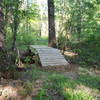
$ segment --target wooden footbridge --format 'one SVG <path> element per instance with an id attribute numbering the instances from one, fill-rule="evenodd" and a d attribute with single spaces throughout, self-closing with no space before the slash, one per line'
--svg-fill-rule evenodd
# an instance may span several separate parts
<path id="1" fill-rule="evenodd" d="M 40 61 L 40 62 L 43 68 L 44 67 L 57 66 L 68 66 L 69 65 L 67 61 L 66 61 L 64 57 L 61 53 L 60 50 L 59 50 L 55 48 L 45 46 L 37 45 L 32 45 L 30 46 L 31 50 L 35 49 L 37 51 Z"/>

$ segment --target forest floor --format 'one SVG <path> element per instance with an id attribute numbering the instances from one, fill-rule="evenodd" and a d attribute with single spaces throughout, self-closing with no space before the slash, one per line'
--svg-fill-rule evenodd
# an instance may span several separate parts
<path id="1" fill-rule="evenodd" d="M 80 66 L 75 64 L 71 64 L 71 68 L 72 67 L 70 71 L 58 72 L 48 70 L 44 70 L 40 69 L 35 65 L 30 65 L 31 68 L 18 74 L 20 76 L 18 80 L 7 80 L 2 78 L 0 81 L 0 100 L 100 100 L 100 73 L 96 73 L 100 71 L 94 70 L 89 70 Z"/>

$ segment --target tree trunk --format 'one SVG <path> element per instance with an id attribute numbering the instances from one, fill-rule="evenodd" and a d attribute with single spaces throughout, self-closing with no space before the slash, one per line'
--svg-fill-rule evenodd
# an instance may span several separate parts
<path id="1" fill-rule="evenodd" d="M 12 49 L 13 51 L 16 47 L 16 37 L 17 39 L 16 35 L 17 37 L 17 32 L 19 23 L 18 10 L 18 6 L 19 8 L 18 0 L 16 3 L 16 7 L 15 5 L 16 9 L 14 15 L 13 13 L 14 18 L 13 21 L 13 25 L 12 23 L 13 27 L 12 25 L 13 36 Z"/>
<path id="2" fill-rule="evenodd" d="M 77 30 L 78 36 L 77 40 L 80 41 L 82 28 L 81 25 L 82 21 L 81 18 L 82 20 L 81 9 L 81 1 L 79 0 L 77 0 L 78 9 L 77 14 L 78 12 L 77 19 Z"/>
<path id="3" fill-rule="evenodd" d="M 5 51 L 4 44 L 5 33 L 4 30 L 4 19 L 3 6 L 3 0 L 0 0 L 0 72 L 2 72 L 6 69 L 5 66 L 8 66 L 8 61 L 6 60 L 7 56 L 6 49 Z"/>
<path id="4" fill-rule="evenodd" d="M 13 38 L 12 49 L 13 51 L 16 47 L 16 39 L 18 26 L 18 22 L 16 20 L 16 15 L 14 18 L 14 22 L 13 26 L 14 24 L 13 31 Z"/>
<path id="5" fill-rule="evenodd" d="M 3 7 L 3 0 L 0 0 L 0 48 L 3 48 L 4 46 L 4 20 Z"/>
<path id="6" fill-rule="evenodd" d="M 54 9 L 54 0 L 48 0 L 48 20 L 49 34 L 49 42 L 48 40 L 49 44 L 47 44 L 51 47 L 56 47 L 56 40 L 55 27 L 55 22 Z"/>

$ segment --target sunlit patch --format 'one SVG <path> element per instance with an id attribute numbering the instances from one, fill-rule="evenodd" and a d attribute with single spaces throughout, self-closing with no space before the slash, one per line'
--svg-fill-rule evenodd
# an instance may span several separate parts
<path id="1" fill-rule="evenodd" d="M 100 75 L 100 71 L 95 71 L 96 74 Z"/>
<path id="2" fill-rule="evenodd" d="M 82 85 L 77 85 L 76 90 L 77 91 L 83 90 L 87 93 L 91 93 L 92 91 L 92 89 L 86 86 Z"/>
<path id="3" fill-rule="evenodd" d="M 91 95 L 92 91 L 92 89 L 83 85 L 79 85 L 74 89 L 65 87 L 64 90 L 64 94 L 65 98 L 67 98 L 69 100 L 95 100 L 94 97 L 94 95 Z"/>
<path id="4" fill-rule="evenodd" d="M 2 98 L 2 100 L 5 100 L 5 99 L 12 98 L 15 99 L 19 95 L 17 94 L 17 88 L 15 88 L 11 86 L 0 87 L 0 92 L 1 92 L 1 95 L 0 98 Z M 1 99 L 0 100 L 1 100 Z"/>
<path id="5" fill-rule="evenodd" d="M 75 56 L 79 55 L 78 54 L 73 52 L 66 51 L 65 50 L 64 55 L 72 57 Z"/>

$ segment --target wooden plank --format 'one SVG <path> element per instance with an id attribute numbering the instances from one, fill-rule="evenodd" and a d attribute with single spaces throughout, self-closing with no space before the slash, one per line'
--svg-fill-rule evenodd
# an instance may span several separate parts
<path id="1" fill-rule="evenodd" d="M 57 56 L 65 57 L 63 55 L 57 54 L 47 54 L 39 53 L 40 56 L 53 56 L 51 57 L 55 56 L 59 57 Z"/>
<path id="2" fill-rule="evenodd" d="M 42 55 L 48 55 L 46 54 L 51 55 L 57 55 L 64 56 L 60 53 L 54 52 L 56 53 L 52 52 L 37 52 Z"/>
<path id="3" fill-rule="evenodd" d="M 40 55 L 38 56 L 42 59 L 43 57 L 43 59 L 45 58 L 48 59 L 46 58 L 51 59 L 58 59 L 56 58 L 61 59 L 66 59 L 62 56 L 45 56 Z"/>
<path id="4" fill-rule="evenodd" d="M 34 48 L 38 50 L 52 50 L 61 51 L 59 50 L 58 49 L 45 46 L 32 46 L 32 45 L 29 47 Z"/>
<path id="5" fill-rule="evenodd" d="M 58 51 L 60 50 L 48 48 L 35 48 L 38 50 L 53 50 Z"/>
<path id="6" fill-rule="evenodd" d="M 44 67 L 54 66 L 58 66 L 62 67 L 63 66 L 67 66 L 69 64 L 64 64 L 60 65 L 56 64 L 43 64 Z"/>
<path id="7" fill-rule="evenodd" d="M 59 53 L 55 52 L 44 52 L 46 53 L 42 52 L 38 52 L 39 54 L 44 55 L 58 55 L 63 56 Z"/>
<path id="8" fill-rule="evenodd" d="M 59 60 L 64 60 L 66 58 L 58 56 L 57 57 L 55 56 L 44 56 L 46 57 L 39 56 L 41 60 L 42 59 L 46 59 L 44 60 L 49 59 L 54 60 L 58 59 Z"/>
<path id="9" fill-rule="evenodd" d="M 68 63 L 64 61 L 59 62 L 57 61 L 55 61 L 51 62 L 53 61 L 42 61 L 42 63 L 55 63 L 59 64 L 59 65 L 63 63 Z"/>
<path id="10" fill-rule="evenodd" d="M 59 64 L 57 65 L 68 64 L 65 62 L 59 62 L 61 63 L 57 62 L 42 62 L 42 64 Z"/>
<path id="11" fill-rule="evenodd" d="M 55 58 L 57 57 L 53 58 L 55 57 L 51 58 L 46 57 L 44 58 L 40 58 L 40 60 L 57 60 L 55 59 L 60 60 L 64 60 L 64 58 Z M 66 61 L 66 60 L 65 59 L 65 61 Z"/>
<path id="12" fill-rule="evenodd" d="M 67 62 L 59 62 L 61 63 L 55 62 L 42 62 L 42 64 L 56 64 L 60 65 L 63 64 L 67 64 Z"/>
<path id="13" fill-rule="evenodd" d="M 62 59 L 39 59 L 42 61 L 46 61 L 46 62 L 50 61 L 51 62 L 52 61 L 53 62 L 57 61 L 62 62 L 66 62 L 66 60 Z"/>
<path id="14" fill-rule="evenodd" d="M 67 66 L 69 64 L 62 64 L 60 65 L 55 63 L 53 64 L 49 63 L 51 64 L 46 64 L 44 63 L 41 65 L 46 66 Z"/>
<path id="15" fill-rule="evenodd" d="M 54 60 L 56 59 L 50 60 L 52 59 L 40 59 L 40 61 L 51 62 L 57 62 L 58 60 L 59 64 L 61 62 L 66 62 L 66 60 L 60 59 Z"/>
<path id="16" fill-rule="evenodd" d="M 56 54 L 60 55 L 60 53 L 55 51 L 56 52 L 52 51 L 54 52 L 50 51 L 40 51 L 37 53 L 42 54 Z"/>
<path id="17" fill-rule="evenodd" d="M 50 57 L 48 58 L 52 57 L 56 57 L 56 58 L 60 57 L 64 59 L 64 57 L 59 55 L 55 55 L 57 54 L 53 55 L 47 54 L 49 55 L 45 54 L 39 54 L 40 57 Z"/>

